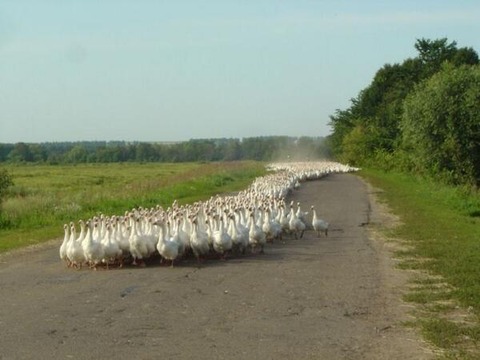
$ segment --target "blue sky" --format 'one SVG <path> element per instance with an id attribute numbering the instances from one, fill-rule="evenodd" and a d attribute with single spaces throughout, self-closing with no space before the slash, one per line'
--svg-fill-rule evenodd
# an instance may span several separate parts
<path id="1" fill-rule="evenodd" d="M 179 141 L 194 138 L 235 138 L 276 135 L 303 136 L 324 136 L 329 134 L 329 117 L 337 109 L 346 109 L 358 92 L 369 84 L 377 70 L 385 64 L 399 62 L 416 55 L 414 44 L 417 38 L 436 39 L 446 37 L 461 47 L 472 47 L 480 53 L 480 1 L 341 1 L 286 0 L 230 1 L 65 0 L 51 1 L 1 0 L 0 5 L 0 143 L 97 140 Z"/>

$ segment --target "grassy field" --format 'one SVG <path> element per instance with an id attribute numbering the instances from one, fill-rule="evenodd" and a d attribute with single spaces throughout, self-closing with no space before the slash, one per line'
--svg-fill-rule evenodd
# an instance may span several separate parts
<path id="1" fill-rule="evenodd" d="M 400 267 L 413 271 L 414 274 L 409 293 L 405 296 L 405 300 L 417 303 L 417 321 L 410 325 L 419 326 L 426 338 L 445 351 L 444 357 L 449 358 L 476 359 L 480 358 L 480 325 L 479 321 L 480 309 L 480 196 L 469 191 L 437 184 L 405 175 L 369 170 L 364 170 L 359 174 L 374 186 L 383 190 L 380 195 L 381 200 L 386 202 L 395 214 L 399 215 L 403 224 L 385 234 L 388 238 L 405 240 L 408 249 L 395 254 L 401 259 Z"/>
<path id="2" fill-rule="evenodd" d="M 108 215 L 120 215 L 136 206 L 151 207 L 159 204 L 166 208 L 172 204 L 175 199 L 181 204 L 207 199 L 214 194 L 244 189 L 257 177 L 265 174 L 264 164 L 255 162 L 230 162 L 228 163 L 210 163 L 206 164 L 194 163 L 165 164 L 153 163 L 93 164 L 64 166 L 38 165 L 4 166 L 12 176 L 15 185 L 9 189 L 8 196 L 2 206 L 2 228 L 0 232 L 0 252 L 45 241 L 63 236 L 63 223 L 85 219 L 101 213 Z"/>

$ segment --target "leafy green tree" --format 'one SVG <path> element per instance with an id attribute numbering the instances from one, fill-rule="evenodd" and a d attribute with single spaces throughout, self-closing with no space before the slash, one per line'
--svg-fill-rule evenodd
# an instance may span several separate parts
<path id="1" fill-rule="evenodd" d="M 441 69 L 444 63 L 448 63 L 455 67 L 466 64 L 470 65 L 479 63 L 477 52 L 470 48 L 457 48 L 456 43 L 443 38 L 436 40 L 420 39 L 414 44 L 419 54 L 416 58 L 406 60 L 400 64 L 386 64 L 378 70 L 369 86 L 362 90 L 355 99 L 351 99 L 351 106 L 346 110 L 337 110 L 335 114 L 330 117 L 333 130 L 329 140 L 334 156 L 340 159 L 355 159 L 356 165 L 360 161 L 366 162 L 384 159 L 398 152 L 402 136 L 401 125 L 404 108 L 404 101 L 409 94 L 414 91 L 416 85 L 429 78 Z M 381 153 L 385 156 L 377 156 Z"/>
<path id="2" fill-rule="evenodd" d="M 223 154 L 223 160 L 230 161 L 239 160 L 242 158 L 243 154 L 241 144 L 239 139 L 231 139 L 224 145 Z"/>
<path id="3" fill-rule="evenodd" d="M 417 41 L 414 45 L 419 54 L 419 58 L 423 64 L 439 67 L 444 61 L 452 58 L 457 50 L 455 41 L 449 43 L 447 38 L 432 40 L 421 38 L 423 39 L 417 39 Z"/>
<path id="4" fill-rule="evenodd" d="M 46 161 L 47 159 L 47 154 L 45 148 L 43 147 L 39 144 L 30 144 L 29 147 L 31 155 L 32 161 L 34 162 L 41 163 Z"/>
<path id="5" fill-rule="evenodd" d="M 455 54 L 451 60 L 451 61 L 455 66 L 466 65 L 475 65 L 480 63 L 478 55 L 474 49 L 470 47 L 471 48 L 460 48 Z"/>
<path id="6" fill-rule="evenodd" d="M 138 143 L 136 147 L 135 160 L 140 162 L 147 161 L 153 161 L 155 158 L 155 150 L 153 146 L 149 143 Z"/>
<path id="7" fill-rule="evenodd" d="M 442 177 L 455 184 L 463 184 L 480 185 L 480 66 L 466 66 L 456 67 L 446 64 L 441 71 L 428 80 L 420 84 L 406 100 L 404 106 L 404 112 L 401 126 L 403 133 L 402 146 L 404 151 L 410 155 L 412 161 L 417 168 L 438 177 Z"/>
<path id="8" fill-rule="evenodd" d="M 7 160 L 10 153 L 14 147 L 14 145 L 12 144 L 0 144 L 0 162 L 3 162 Z"/>
<path id="9" fill-rule="evenodd" d="M 342 145 L 343 149 L 342 155 L 340 159 L 344 162 L 353 165 L 361 165 L 369 162 L 375 153 L 381 151 L 381 147 L 379 145 L 379 139 L 378 128 L 370 126 L 370 127 L 359 124 L 356 126 L 344 137 Z"/>
<path id="10" fill-rule="evenodd" d="M 87 161 L 87 156 L 88 154 L 84 146 L 79 144 L 80 145 L 76 145 L 69 150 L 64 156 L 64 161 L 68 163 L 82 163 Z"/>
<path id="11" fill-rule="evenodd" d="M 8 156 L 9 161 L 14 162 L 29 162 L 33 161 L 33 155 L 28 144 L 21 142 L 14 144 L 14 147 Z"/>
<path id="12" fill-rule="evenodd" d="M 343 151 L 343 140 L 348 133 L 354 128 L 356 122 L 352 109 L 353 106 L 345 110 L 337 109 L 334 115 L 330 115 L 330 120 L 329 124 L 332 128 L 332 132 L 328 139 L 332 153 L 335 157 L 340 158 Z M 351 99 L 352 103 L 354 103 L 355 99 Z"/>
<path id="13" fill-rule="evenodd" d="M 422 77 L 422 65 L 419 59 L 408 59 L 401 64 L 387 64 L 377 71 L 370 85 L 363 89 L 356 98 L 351 100 L 352 106 L 346 110 L 337 110 L 335 115 L 330 117 L 333 130 L 330 141 L 334 155 L 339 158 L 345 157 L 350 158 L 353 154 L 351 145 L 353 140 L 357 147 L 364 143 L 366 149 L 356 149 L 363 154 L 360 158 L 356 155 L 356 160 L 369 158 L 365 155 L 374 151 L 394 152 L 400 135 L 399 125 L 403 109 L 403 100 L 419 81 Z M 357 141 L 361 134 L 366 137 L 365 141 Z M 347 150 L 349 154 L 341 154 Z M 349 145 L 349 150 L 343 147 Z"/>

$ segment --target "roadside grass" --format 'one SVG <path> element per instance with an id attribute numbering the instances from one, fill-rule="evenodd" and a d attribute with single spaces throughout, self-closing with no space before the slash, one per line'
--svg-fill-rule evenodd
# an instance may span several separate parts
<path id="1" fill-rule="evenodd" d="M 176 200 L 181 204 L 192 203 L 196 201 L 205 200 L 216 194 L 236 191 L 244 189 L 257 177 L 265 174 L 265 168 L 263 163 L 243 161 L 239 162 L 205 163 L 178 163 L 173 164 L 151 163 L 86 164 L 68 166 L 46 165 L 20 165 L 4 166 L 12 176 L 15 185 L 9 189 L 7 197 L 2 205 L 0 237 L 0 252 L 38 243 L 63 236 L 63 223 L 85 219 L 102 213 L 106 215 L 121 215 L 126 211 L 139 206 L 147 208 L 159 205 L 166 208 Z"/>
<path id="2" fill-rule="evenodd" d="M 436 183 L 404 174 L 390 173 L 364 168 L 359 174 L 374 186 L 382 190 L 379 195 L 380 201 L 384 201 L 401 220 L 401 225 L 384 233 L 388 238 L 406 241 L 409 249 L 396 252 L 395 256 L 400 259 L 399 267 L 411 271 L 415 274 L 404 300 L 417 304 L 416 321 L 407 325 L 419 326 L 426 339 L 444 351 L 442 357 L 449 358 L 476 359 L 480 357 L 480 195 L 472 190 L 457 188 Z"/>

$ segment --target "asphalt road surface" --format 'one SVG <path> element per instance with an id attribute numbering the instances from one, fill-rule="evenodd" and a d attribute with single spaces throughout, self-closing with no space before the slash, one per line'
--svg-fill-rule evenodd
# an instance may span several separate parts
<path id="1" fill-rule="evenodd" d="M 290 198 L 301 203 L 304 211 L 315 205 L 318 215 L 331 223 L 329 236 L 318 238 L 313 231 L 307 231 L 301 240 L 286 236 L 280 241 L 267 245 L 264 255 L 251 255 L 225 260 L 208 260 L 199 268 L 194 261 L 186 261 L 173 268 L 152 264 L 144 268 L 128 268 L 93 271 L 89 269 L 75 270 L 67 268 L 59 259 L 58 250 L 64 235 L 59 223 L 59 239 L 38 247 L 11 252 L 0 256 L 0 359 L 91 359 L 95 358 L 120 359 L 430 359 L 432 353 L 413 331 L 400 325 L 408 316 L 408 306 L 400 301 L 405 278 L 394 269 L 390 254 L 383 242 L 371 234 L 372 223 L 381 221 L 381 214 L 376 214 L 367 186 L 353 174 L 339 174 L 304 183 Z"/>

